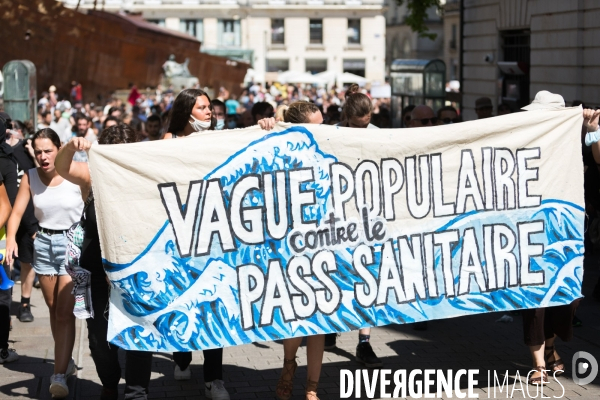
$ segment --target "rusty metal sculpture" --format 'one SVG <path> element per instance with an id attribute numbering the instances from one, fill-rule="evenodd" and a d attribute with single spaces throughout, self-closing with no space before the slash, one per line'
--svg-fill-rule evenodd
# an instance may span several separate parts
<path id="1" fill-rule="evenodd" d="M 158 86 L 161 82 L 163 62 L 172 54 L 189 59 L 188 69 L 191 75 L 200 78 L 202 85 L 217 89 L 222 86 L 233 92 L 238 92 L 249 65 L 242 63 L 229 63 L 226 58 L 199 53 L 200 41 L 188 35 L 165 29 L 144 21 L 141 17 L 100 11 L 77 12 L 67 8 L 55 0 L 2 0 L 0 4 L 0 36 L 3 40 L 0 55 L 0 66 L 13 59 L 29 59 L 36 65 L 38 75 L 37 80 L 37 92 L 45 91 L 52 85 L 56 86 L 59 94 L 68 98 L 71 80 L 82 83 L 84 102 L 103 102 L 114 90 L 127 88 L 130 82 L 141 88 Z"/>

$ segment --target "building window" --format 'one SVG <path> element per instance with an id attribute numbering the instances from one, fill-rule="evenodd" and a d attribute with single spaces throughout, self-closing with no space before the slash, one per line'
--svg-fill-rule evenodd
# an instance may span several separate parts
<path id="1" fill-rule="evenodd" d="M 308 72 L 312 74 L 316 74 L 327 70 L 327 59 L 306 59 L 305 62 L 305 68 L 306 72 Z"/>
<path id="2" fill-rule="evenodd" d="M 285 44 L 284 19 L 271 19 L 271 44 Z"/>
<path id="3" fill-rule="evenodd" d="M 225 47 L 239 47 L 241 44 L 241 38 L 240 21 L 231 19 L 232 20 L 226 19 L 228 20 L 223 19 L 218 21 L 219 45 Z"/>
<path id="4" fill-rule="evenodd" d="M 361 23 L 360 19 L 349 19 L 348 22 L 347 36 L 347 40 L 348 44 L 361 44 Z"/>
<path id="5" fill-rule="evenodd" d="M 502 73 L 502 98 L 503 102 L 508 103 L 513 109 L 517 109 L 529 104 L 529 95 L 530 77 L 529 73 L 530 59 L 530 30 L 516 30 L 514 31 L 507 31 L 501 32 L 502 41 L 503 59 L 506 62 L 513 62 L 517 64 L 520 69 L 525 71 L 523 74 L 514 74 Z"/>
<path id="6" fill-rule="evenodd" d="M 165 19 L 150 19 L 146 21 L 157 25 L 165 28 Z"/>
<path id="7" fill-rule="evenodd" d="M 365 59 L 343 59 L 343 72 L 348 72 L 365 78 Z"/>
<path id="8" fill-rule="evenodd" d="M 457 49 L 457 25 L 455 24 L 454 23 L 451 27 L 451 39 L 449 45 L 450 49 L 454 49 L 453 50 Z"/>
<path id="9" fill-rule="evenodd" d="M 323 42 L 323 20 L 321 19 L 310 19 L 310 44 L 322 44 Z"/>
<path id="10" fill-rule="evenodd" d="M 266 72 L 276 72 L 285 71 L 289 70 L 289 60 L 287 59 L 267 59 Z"/>
<path id="11" fill-rule="evenodd" d="M 188 34 L 196 38 L 201 41 L 203 40 L 203 21 L 200 19 L 180 19 L 180 31 Z"/>

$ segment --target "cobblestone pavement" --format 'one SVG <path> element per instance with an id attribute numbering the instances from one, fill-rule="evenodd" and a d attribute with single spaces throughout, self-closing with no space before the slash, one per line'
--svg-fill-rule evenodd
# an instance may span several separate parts
<path id="1" fill-rule="evenodd" d="M 395 325 L 372 329 L 371 341 L 374 350 L 384 363 L 384 367 L 391 370 L 436 369 L 479 369 L 475 392 L 482 398 L 509 398 L 506 386 L 501 394 L 493 384 L 494 370 L 501 383 L 506 375 L 514 398 L 529 398 L 524 385 L 514 384 L 516 374 L 526 375 L 530 368 L 530 359 L 527 347 L 523 344 L 521 319 L 518 314 L 491 313 L 430 322 L 427 331 L 414 331 L 410 325 Z M 18 304 L 13 302 L 13 330 L 11 334 L 12 345 L 20 355 L 19 361 L 0 366 L 0 399 L 49 399 L 49 378 L 53 371 L 53 347 L 46 307 L 40 291 L 35 289 L 32 300 L 35 322 L 21 324 L 14 315 Z M 590 258 L 586 265 L 583 300 L 577 314 L 584 326 L 575 329 L 575 338 L 566 344 L 557 339 L 557 349 L 566 363 L 566 373 L 558 379 L 564 388 L 554 381 L 544 389 L 544 397 L 570 399 L 600 399 L 600 375 L 588 386 L 578 386 L 572 381 L 571 360 L 575 352 L 584 351 L 594 355 L 600 362 L 600 303 L 590 296 L 600 276 L 597 258 Z M 232 399 L 273 399 L 283 360 L 283 350 L 280 342 L 253 344 L 224 349 L 224 378 Z M 204 399 L 202 372 L 203 353 L 196 352 L 192 364 L 192 380 L 183 382 L 173 380 L 173 364 L 170 354 L 158 354 L 154 357 L 149 397 L 153 399 Z M 325 352 L 318 394 L 322 400 L 340 398 L 340 370 L 347 369 L 354 371 L 362 367 L 354 360 L 357 332 L 348 332 L 338 337 L 338 347 L 334 352 Z M 79 367 L 77 375 L 69 379 L 70 399 L 98 399 L 101 387 L 88 347 L 86 325 L 78 320 L 76 342 L 73 356 Z M 293 399 L 303 399 L 303 384 L 306 380 L 306 351 L 302 346 L 298 353 L 298 368 Z M 514 318 L 512 323 L 495 322 L 505 314 Z M 13 296 L 14 301 L 20 299 L 20 288 L 16 287 Z M 533 386 L 529 396 L 540 398 Z M 488 371 L 491 371 L 491 382 L 488 386 Z M 361 398 L 367 398 L 363 387 Z M 461 386 L 466 387 L 466 380 L 461 380 Z M 121 394 L 124 388 L 122 379 Z M 377 391 L 375 397 L 382 395 Z"/>

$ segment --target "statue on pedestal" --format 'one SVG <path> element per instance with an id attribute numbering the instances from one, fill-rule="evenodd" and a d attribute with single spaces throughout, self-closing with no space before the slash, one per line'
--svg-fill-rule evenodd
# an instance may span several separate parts
<path id="1" fill-rule="evenodd" d="M 162 84 L 166 87 L 173 85 L 174 89 L 178 90 L 184 88 L 189 88 L 200 85 L 197 77 L 192 76 L 188 68 L 189 60 L 187 57 L 184 62 L 180 64 L 175 61 L 175 55 L 171 54 L 168 60 L 163 64 L 162 68 L 164 72 Z"/>

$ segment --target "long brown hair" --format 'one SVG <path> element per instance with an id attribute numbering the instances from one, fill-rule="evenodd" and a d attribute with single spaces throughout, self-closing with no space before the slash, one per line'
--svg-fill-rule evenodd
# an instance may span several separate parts
<path id="1" fill-rule="evenodd" d="M 175 134 L 183 131 L 189 122 L 192 111 L 198 97 L 205 96 L 208 100 L 209 104 L 211 104 L 211 100 L 207 93 L 199 89 L 185 89 L 179 93 L 174 102 L 169 115 L 168 132 Z M 216 119 L 213 112 L 211 118 L 211 125 L 209 129 L 213 130 L 216 123 Z M 209 105 L 211 111 L 213 110 L 212 105 Z"/>
<path id="2" fill-rule="evenodd" d="M 353 117 L 363 117 L 372 114 L 373 110 L 373 106 L 369 97 L 359 91 L 360 89 L 357 84 L 352 84 L 345 93 L 345 103 L 342 110 L 341 121 L 346 122 Z"/>

